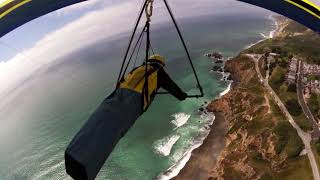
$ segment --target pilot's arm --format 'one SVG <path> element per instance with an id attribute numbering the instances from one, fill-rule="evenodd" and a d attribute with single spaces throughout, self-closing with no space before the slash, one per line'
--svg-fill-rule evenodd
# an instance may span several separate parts
<path id="1" fill-rule="evenodd" d="M 181 88 L 174 82 L 163 68 L 160 68 L 159 72 L 158 70 L 158 87 L 160 87 L 166 90 L 171 94 L 181 101 L 186 99 L 187 98 L 187 94 L 181 90 Z"/>

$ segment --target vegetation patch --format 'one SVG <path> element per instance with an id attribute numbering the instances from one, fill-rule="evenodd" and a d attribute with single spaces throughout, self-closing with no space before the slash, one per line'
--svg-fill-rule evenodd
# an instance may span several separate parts
<path id="1" fill-rule="evenodd" d="M 295 122 L 296 122 L 303 131 L 307 132 L 312 130 L 313 128 L 313 124 L 310 120 L 306 118 L 306 117 L 302 112 L 302 114 L 296 117 L 294 117 Z"/>
<path id="2" fill-rule="evenodd" d="M 284 149 L 288 142 L 289 138 L 288 134 L 287 133 L 290 129 L 290 124 L 284 121 L 280 122 L 279 122 L 275 128 L 273 130 L 277 137 L 277 141 L 275 149 L 277 154 L 280 154 Z"/>
<path id="3" fill-rule="evenodd" d="M 224 179 L 233 180 L 237 180 L 242 179 L 243 175 L 239 172 L 235 170 L 231 167 L 227 167 L 223 170 L 225 171 L 224 175 Z"/>
<path id="4" fill-rule="evenodd" d="M 304 26 L 303 26 L 300 24 L 294 21 L 290 23 L 282 30 L 286 33 L 292 34 L 297 33 L 302 33 L 306 31 L 307 30 L 309 30 Z"/>
<path id="5" fill-rule="evenodd" d="M 265 173 L 261 176 L 261 180 L 275 180 L 275 178 L 269 173 Z"/>
<path id="6" fill-rule="evenodd" d="M 280 86 L 278 85 L 274 87 L 273 87 L 275 91 L 283 102 L 285 103 L 285 105 L 289 112 L 293 117 L 295 121 L 299 126 L 299 127 L 305 131 L 309 131 L 312 130 L 312 122 L 309 121 L 304 114 L 300 105 L 298 102 L 296 87 L 296 84 L 289 84 L 289 85 L 285 82 L 283 82 Z"/>
<path id="7" fill-rule="evenodd" d="M 287 161 L 288 165 L 286 169 L 277 174 L 278 178 L 275 179 L 297 180 L 312 180 L 314 179 L 312 173 L 312 171 L 309 160 L 307 156 L 297 156 L 299 157 L 292 158 Z"/>
<path id="8" fill-rule="evenodd" d="M 250 166 L 254 167 L 254 169 L 258 169 L 258 171 L 263 173 L 265 172 L 270 173 L 270 166 L 268 161 L 264 159 L 263 158 L 262 154 L 258 152 L 253 152 L 253 153 L 249 155 L 249 162 Z"/>
<path id="9" fill-rule="evenodd" d="M 232 112 L 231 121 L 233 125 L 228 132 L 238 136 L 228 147 L 228 153 L 232 153 L 232 155 L 227 154 L 222 167 L 224 171 L 223 179 L 242 179 L 245 177 L 243 173 L 236 170 L 242 164 L 238 161 L 244 155 L 248 158 L 246 163 L 258 173 L 248 179 L 260 178 L 265 180 L 280 179 L 290 179 L 294 180 L 299 179 L 309 180 L 313 179 L 311 167 L 307 156 L 298 156 L 305 146 L 296 131 L 287 120 L 285 116 L 271 96 L 263 87 L 259 81 L 256 74 L 253 61 L 240 55 L 236 57 L 232 64 L 233 72 L 237 72 L 234 78 L 239 84 L 235 90 L 230 105 Z M 315 34 L 296 23 L 290 24 L 279 37 L 266 40 L 241 53 L 263 54 L 272 52 L 278 54 L 271 62 L 269 84 L 274 90 L 284 103 L 298 125 L 305 131 L 311 130 L 312 126 L 303 113 L 298 102 L 296 85 L 287 84 L 285 81 L 289 61 L 293 56 L 301 58 L 309 63 L 316 62 L 320 65 L 320 36 Z M 308 104 L 313 107 L 313 111 L 320 110 L 320 99 L 313 96 Z M 264 77 L 266 74 L 266 61 L 261 60 L 258 65 Z M 275 152 L 269 153 L 271 142 L 275 147 Z M 320 142 L 313 147 L 318 149 L 320 154 Z M 266 101 L 264 95 L 269 99 L 270 111 Z M 242 132 L 246 132 L 242 138 Z M 232 164 L 237 165 L 236 169 Z M 315 77 L 308 77 L 310 78 L 315 79 Z"/>
<path id="10" fill-rule="evenodd" d="M 287 101 L 286 100 L 285 105 L 291 115 L 296 116 L 298 116 L 302 114 L 302 110 L 297 100 L 292 99 Z"/>
<path id="11" fill-rule="evenodd" d="M 246 122 L 247 121 L 240 117 L 238 118 L 234 121 L 234 122 L 233 126 L 229 129 L 228 134 L 232 134 L 233 133 L 242 127 Z"/>
<path id="12" fill-rule="evenodd" d="M 312 143 L 311 142 L 311 147 L 313 152 L 315 156 L 316 161 L 318 166 L 318 170 L 320 171 L 320 140 L 318 140 L 316 141 Z"/>
<path id="13" fill-rule="evenodd" d="M 297 88 L 296 84 L 289 84 L 288 87 L 287 91 L 290 92 L 292 92 L 296 93 L 297 92 Z"/>
<path id="14" fill-rule="evenodd" d="M 249 135 L 255 134 L 260 130 L 261 130 L 265 127 L 263 122 L 258 120 L 259 119 L 255 119 L 253 120 L 248 122 L 246 127 L 246 131 L 247 130 Z"/>
<path id="15" fill-rule="evenodd" d="M 308 75 L 307 77 L 308 81 L 315 80 L 320 80 L 320 77 L 316 75 Z"/>
<path id="16" fill-rule="evenodd" d="M 270 77 L 269 82 L 270 86 L 274 89 L 278 89 L 282 84 L 285 81 L 286 69 L 279 67 L 281 66 L 276 66 L 272 72 L 272 73 Z"/>
<path id="17" fill-rule="evenodd" d="M 284 58 L 289 58 L 293 54 L 301 57 L 305 59 L 307 63 L 314 64 L 320 64 L 320 53 L 319 49 L 320 45 L 320 37 L 317 33 L 310 31 L 306 31 L 306 28 L 299 24 L 295 24 L 292 21 L 285 29 L 285 34 L 288 34 L 284 37 L 280 37 L 269 39 L 257 44 L 246 51 L 248 53 L 257 53 L 261 54 L 266 52 L 266 49 L 272 50 L 270 51 L 280 54 Z M 293 30 L 297 29 L 298 31 Z"/>
<path id="18" fill-rule="evenodd" d="M 286 153 L 288 156 L 290 158 L 298 156 L 301 151 L 302 151 L 303 147 L 303 143 L 302 141 L 295 130 L 290 124 L 289 122 L 285 121 L 280 121 L 282 122 L 278 122 L 276 126 L 274 127 L 273 131 L 276 135 L 277 139 L 277 142 L 275 148 L 277 154 L 284 153 Z"/>
<path id="19" fill-rule="evenodd" d="M 311 111 L 315 117 L 316 118 L 319 120 L 320 118 L 320 96 L 314 93 L 312 93 L 310 98 L 308 102 L 308 105 Z"/>
<path id="20" fill-rule="evenodd" d="M 318 140 L 314 143 L 316 144 L 314 145 L 318 156 L 320 156 L 320 140 Z"/>

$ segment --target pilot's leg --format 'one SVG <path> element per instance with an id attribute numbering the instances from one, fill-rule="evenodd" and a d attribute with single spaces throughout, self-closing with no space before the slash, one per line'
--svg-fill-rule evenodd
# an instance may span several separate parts
<path id="1" fill-rule="evenodd" d="M 100 170 L 108 156 L 109 156 L 113 149 L 121 138 L 134 123 L 141 114 L 142 112 L 142 99 L 141 94 L 127 89 L 118 89 L 113 94 L 106 98 L 73 139 L 65 151 L 65 161 L 67 173 L 75 179 L 94 179 Z"/>

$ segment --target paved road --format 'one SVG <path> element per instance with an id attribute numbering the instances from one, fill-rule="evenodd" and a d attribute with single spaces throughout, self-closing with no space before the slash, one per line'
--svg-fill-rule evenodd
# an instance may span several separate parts
<path id="1" fill-rule="evenodd" d="M 246 54 L 255 61 L 255 68 L 258 74 L 258 76 L 260 80 L 264 86 L 268 91 L 274 99 L 277 104 L 287 118 L 289 122 L 296 130 L 298 134 L 302 140 L 305 146 L 305 149 L 307 153 L 308 159 L 309 159 L 313 174 L 314 179 L 316 180 L 320 180 L 320 177 L 319 172 L 315 158 L 315 157 L 311 148 L 310 141 L 311 143 L 311 136 L 310 134 L 303 131 L 295 122 L 285 106 L 278 96 L 270 86 L 266 80 L 262 76 L 259 68 L 258 61 L 260 59 L 261 55 Z"/>
<path id="2" fill-rule="evenodd" d="M 313 130 L 315 134 L 320 134 L 320 131 L 317 122 L 314 117 L 307 104 L 305 101 L 303 93 L 304 88 L 303 83 L 303 62 L 301 61 L 300 60 L 298 64 L 297 85 L 297 91 L 298 99 L 300 106 L 301 106 L 304 113 L 308 119 L 309 121 L 313 123 Z"/>

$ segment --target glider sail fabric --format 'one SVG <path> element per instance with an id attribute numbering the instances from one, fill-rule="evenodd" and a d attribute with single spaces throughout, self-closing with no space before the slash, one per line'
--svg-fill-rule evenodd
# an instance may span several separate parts
<path id="1" fill-rule="evenodd" d="M 41 16 L 64 7 L 77 3 L 82 2 L 88 0 L 6 0 L 2 1 L 0 0 L 0 38 L 9 32 L 28 22 Z M 270 10 L 288 17 L 300 23 L 317 32 L 320 32 L 320 7 L 309 0 L 244 0 L 237 0 L 258 6 Z"/>
<path id="2" fill-rule="evenodd" d="M 70 5 L 81 2 L 87 0 L 6 0 L 0 3 L 0 38 L 6 34 L 11 31 L 28 22 L 41 16 Z"/>
<path id="3" fill-rule="evenodd" d="M 296 21 L 317 32 L 320 32 L 320 7 L 309 0 L 256 0 L 237 0 L 244 2 L 264 8 L 275 12 L 285 16 Z"/>

